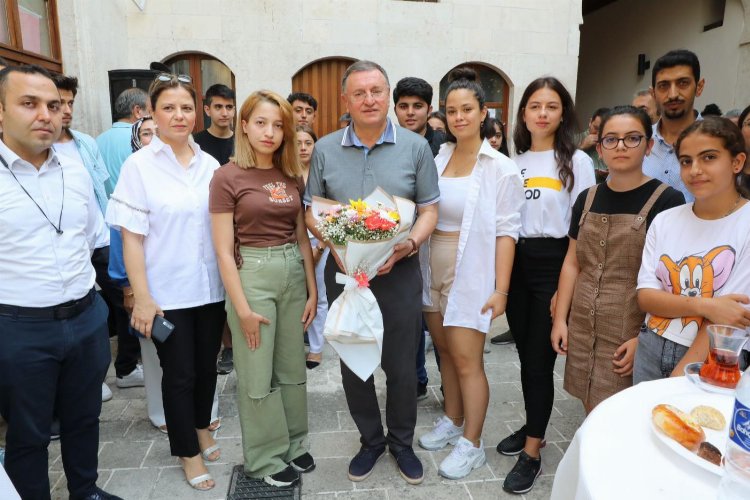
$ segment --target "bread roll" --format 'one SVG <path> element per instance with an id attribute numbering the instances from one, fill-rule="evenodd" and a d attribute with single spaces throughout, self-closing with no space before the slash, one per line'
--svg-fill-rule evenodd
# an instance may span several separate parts
<path id="1" fill-rule="evenodd" d="M 720 411 L 710 406 L 701 405 L 696 407 L 691 411 L 690 415 L 700 426 L 720 431 L 724 429 L 726 425 L 726 420 Z"/>
<path id="2" fill-rule="evenodd" d="M 706 441 L 701 444 L 698 451 L 698 456 L 718 466 L 721 466 L 722 455 L 720 451 L 715 446 L 710 443 Z"/>
<path id="3" fill-rule="evenodd" d="M 654 425 L 667 435 L 692 452 L 696 452 L 700 446 L 701 442 L 705 441 L 705 433 L 699 424 L 689 415 L 674 406 L 666 404 L 661 404 L 654 407 L 652 411 L 652 418 Z"/>

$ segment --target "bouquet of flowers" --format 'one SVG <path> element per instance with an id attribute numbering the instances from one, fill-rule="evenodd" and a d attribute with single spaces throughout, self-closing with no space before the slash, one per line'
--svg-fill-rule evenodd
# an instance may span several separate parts
<path id="1" fill-rule="evenodd" d="M 369 282 L 376 276 L 378 269 L 393 255 L 393 247 L 407 239 L 415 216 L 415 205 L 412 201 L 389 195 L 380 187 L 363 200 L 351 200 L 346 204 L 313 196 L 312 210 L 317 220 L 317 228 L 325 240 L 332 243 L 334 252 L 343 265 L 346 274 L 337 273 L 336 281 L 344 286 L 344 291 L 330 306 L 324 329 L 324 336 L 347 366 L 363 380 L 367 380 L 381 362 L 383 327 L 382 315 L 376 300 L 369 287 Z"/>

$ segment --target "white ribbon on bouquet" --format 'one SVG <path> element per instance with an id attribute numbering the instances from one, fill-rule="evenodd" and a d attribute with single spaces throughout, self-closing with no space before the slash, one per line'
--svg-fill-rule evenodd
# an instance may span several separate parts
<path id="1" fill-rule="evenodd" d="M 363 200 L 372 208 L 379 204 L 388 210 L 397 211 L 399 215 L 399 227 L 397 232 L 391 239 L 364 241 L 348 240 L 345 245 L 335 245 L 333 249 L 345 268 L 346 274 L 336 273 L 336 282 L 344 285 L 344 290 L 330 306 L 323 332 L 325 338 L 338 354 L 341 360 L 359 377 L 364 381 L 372 375 L 380 363 L 382 354 L 383 330 L 383 317 L 375 297 L 369 287 L 355 278 L 358 272 L 366 273 L 367 281 L 375 280 L 378 269 L 391 257 L 395 245 L 407 239 L 416 214 L 413 201 L 387 194 L 384 190 L 379 187 Z M 320 214 L 327 211 L 333 207 L 344 203 L 313 196 L 312 209 L 316 220 L 320 220 Z"/>

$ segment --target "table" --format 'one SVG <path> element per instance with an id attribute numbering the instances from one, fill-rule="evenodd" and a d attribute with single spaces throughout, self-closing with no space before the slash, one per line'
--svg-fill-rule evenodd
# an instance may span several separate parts
<path id="1" fill-rule="evenodd" d="M 687 394 L 699 394 L 704 392 L 683 376 L 638 384 L 605 400 L 590 414 L 576 433 L 556 472 L 551 496 L 552 500 L 675 499 L 715 499 L 720 477 L 675 454 L 659 441 L 651 427 L 651 409 L 658 404 L 667 402 L 664 398 Z"/>
<path id="2" fill-rule="evenodd" d="M 2 465 L 0 465 L 0 497 L 4 500 L 21 500 L 19 496 L 9 478 Z"/>

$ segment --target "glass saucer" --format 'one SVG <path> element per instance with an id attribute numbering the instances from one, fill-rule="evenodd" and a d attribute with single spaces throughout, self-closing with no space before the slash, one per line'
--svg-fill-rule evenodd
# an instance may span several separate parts
<path id="1" fill-rule="evenodd" d="M 686 377 L 704 391 L 720 394 L 727 395 L 734 397 L 735 389 L 726 388 L 709 384 L 701 380 L 699 373 L 701 368 L 704 363 L 702 362 L 694 362 L 685 366 L 684 372 Z"/>

